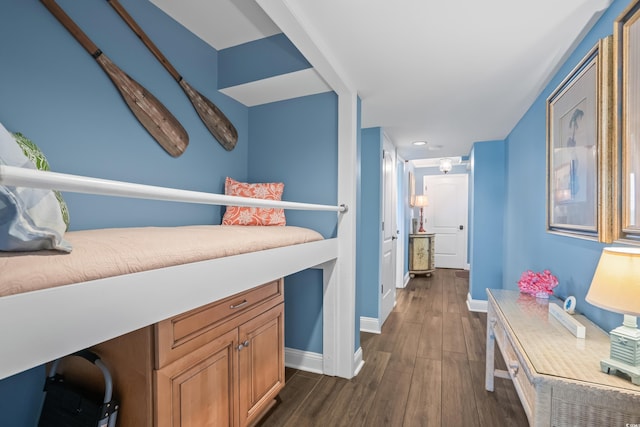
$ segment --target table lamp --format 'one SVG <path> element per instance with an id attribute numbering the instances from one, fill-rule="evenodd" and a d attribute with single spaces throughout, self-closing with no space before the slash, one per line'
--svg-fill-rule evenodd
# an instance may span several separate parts
<path id="1" fill-rule="evenodd" d="M 640 315 L 640 248 L 616 247 L 604 248 L 586 297 L 586 301 L 596 306 L 612 311 L 624 314 L 623 324 L 610 332 L 611 345 L 610 350 L 610 358 L 602 360 L 600 364 L 603 372 L 614 375 L 618 371 L 629 376 L 634 384 L 640 385 L 640 330 L 637 329 L 636 316 Z"/>
<path id="2" fill-rule="evenodd" d="M 420 226 L 418 232 L 424 234 L 425 230 L 423 226 L 424 222 L 423 221 L 423 208 L 428 205 L 428 199 L 426 195 L 416 195 L 415 198 L 414 206 L 420 208 Z"/>

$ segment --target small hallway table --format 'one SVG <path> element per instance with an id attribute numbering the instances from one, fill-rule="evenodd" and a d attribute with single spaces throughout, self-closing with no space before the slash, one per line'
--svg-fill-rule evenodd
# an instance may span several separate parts
<path id="1" fill-rule="evenodd" d="M 495 376 L 512 380 L 531 426 L 611 426 L 640 425 L 640 388 L 626 379 L 604 373 L 600 370 L 600 360 L 609 357 L 609 335 L 585 317 L 579 314 L 572 316 L 586 328 L 585 338 L 577 338 L 554 317 L 549 312 L 549 304 L 563 304 L 558 298 L 539 299 L 515 290 L 487 289 L 488 298 L 485 389 L 493 392 Z M 507 371 L 495 369 L 494 362 L 495 342 L 498 347 L 507 367 Z"/>

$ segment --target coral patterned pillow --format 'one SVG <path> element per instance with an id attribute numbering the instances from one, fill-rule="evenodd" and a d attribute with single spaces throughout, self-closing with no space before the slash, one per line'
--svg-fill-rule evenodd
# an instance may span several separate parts
<path id="1" fill-rule="evenodd" d="M 271 208 L 241 207 L 228 205 L 221 224 L 226 225 L 237 225 L 282 226 L 286 225 L 286 219 L 283 209 Z M 252 184 L 235 181 L 231 178 L 227 177 L 225 183 L 225 194 L 227 195 L 272 200 L 280 200 L 284 189 L 284 183 L 256 183 Z"/>

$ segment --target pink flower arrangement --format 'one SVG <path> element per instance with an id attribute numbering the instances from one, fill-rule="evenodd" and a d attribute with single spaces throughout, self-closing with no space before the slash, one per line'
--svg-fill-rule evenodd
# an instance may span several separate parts
<path id="1" fill-rule="evenodd" d="M 537 296 L 538 297 L 543 297 L 547 298 L 553 293 L 553 289 L 559 284 L 557 277 L 552 274 L 548 269 L 537 273 L 527 269 L 522 275 L 518 283 L 521 292 Z"/>

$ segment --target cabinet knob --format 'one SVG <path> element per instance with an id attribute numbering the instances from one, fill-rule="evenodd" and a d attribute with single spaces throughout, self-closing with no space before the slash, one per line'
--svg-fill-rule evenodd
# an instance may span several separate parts
<path id="1" fill-rule="evenodd" d="M 249 347 L 250 343 L 250 341 L 248 340 L 246 340 L 241 344 L 245 347 Z"/>
<path id="2" fill-rule="evenodd" d="M 518 362 L 511 362 L 509 365 L 509 369 L 511 373 L 512 377 L 518 376 L 517 375 L 519 370 L 519 366 Z"/>

